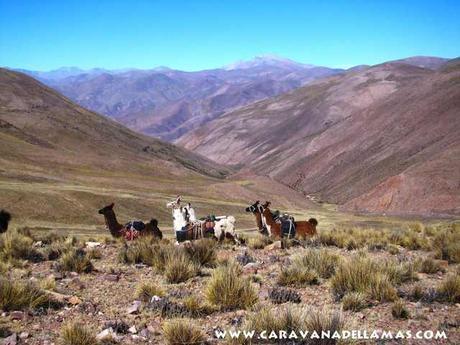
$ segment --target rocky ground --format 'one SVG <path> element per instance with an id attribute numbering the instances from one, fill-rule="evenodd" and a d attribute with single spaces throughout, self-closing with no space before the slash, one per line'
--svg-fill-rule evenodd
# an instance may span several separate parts
<path id="1" fill-rule="evenodd" d="M 52 282 L 48 289 L 55 299 L 64 303 L 62 308 L 37 311 L 29 310 L 15 310 L 1 311 L 0 326 L 4 344 L 59 344 L 63 325 L 73 321 L 86 325 L 99 339 L 126 344 L 165 344 L 162 325 L 170 316 L 161 314 L 150 302 L 140 300 L 134 295 L 140 282 L 152 282 L 163 288 L 166 294 L 156 300 L 168 298 L 179 301 L 191 295 L 201 302 L 206 302 L 206 288 L 214 269 L 201 267 L 199 275 L 179 284 L 168 284 L 161 272 L 145 264 L 128 264 L 119 262 L 119 253 L 124 244 L 118 241 L 88 245 L 96 248 L 85 250 L 92 253 L 93 271 L 89 273 L 63 272 L 57 270 L 57 261 L 45 261 L 25 264 L 22 268 L 10 268 L 4 275 L 14 280 L 27 280 L 46 287 L 45 281 Z M 234 258 L 242 267 L 243 276 L 248 278 L 258 295 L 258 303 L 251 308 L 223 312 L 215 309 L 193 318 L 193 323 L 202 330 L 209 344 L 223 343 L 214 337 L 215 329 L 241 329 L 247 316 L 259 310 L 261 305 L 269 306 L 273 310 L 290 305 L 316 307 L 320 310 L 341 310 L 342 303 L 335 299 L 330 286 L 330 279 L 319 279 L 318 283 L 312 285 L 280 287 L 277 281 L 281 269 L 289 266 L 294 257 L 321 245 L 313 240 L 287 249 L 280 248 L 280 242 L 269 243 L 262 249 L 253 249 L 254 245 L 246 246 L 226 244 L 217 247 L 217 265 Z M 342 311 L 345 324 L 344 329 L 379 330 L 410 330 L 414 332 L 421 330 L 444 330 L 449 338 L 438 343 L 460 344 L 460 304 L 454 302 L 426 301 L 408 298 L 406 293 L 418 283 L 425 292 L 435 288 L 450 274 L 458 274 L 458 264 L 450 264 L 442 259 L 439 263 L 442 270 L 432 274 L 416 273 L 417 278 L 398 285 L 398 291 L 408 312 L 408 318 L 397 318 L 392 315 L 393 302 L 371 302 L 370 306 L 358 311 Z M 370 258 L 380 260 L 391 258 L 402 261 L 414 261 L 432 256 L 433 252 L 422 250 L 411 250 L 398 245 L 393 255 L 386 249 L 373 248 L 349 249 L 330 245 L 327 249 L 345 259 L 365 251 Z M 404 340 L 409 344 L 428 344 L 437 342 L 432 340 Z M 386 340 L 379 343 L 400 343 L 400 340 Z M 290 302 L 277 304 L 287 298 Z M 84 246 L 84 241 L 78 245 Z"/>

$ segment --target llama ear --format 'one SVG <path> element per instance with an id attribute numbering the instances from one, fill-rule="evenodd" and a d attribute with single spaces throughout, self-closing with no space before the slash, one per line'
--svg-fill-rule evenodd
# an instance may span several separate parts
<path id="1" fill-rule="evenodd" d="M 111 209 L 114 207 L 114 203 L 111 203 L 109 206 L 110 210 Z"/>
<path id="2" fill-rule="evenodd" d="M 255 204 L 259 204 L 260 202 L 260 200 L 256 200 Z"/>

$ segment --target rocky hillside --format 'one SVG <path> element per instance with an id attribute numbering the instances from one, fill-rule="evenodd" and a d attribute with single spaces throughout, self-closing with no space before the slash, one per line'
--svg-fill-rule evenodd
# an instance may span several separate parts
<path id="1" fill-rule="evenodd" d="M 220 163 L 236 165 L 260 174 L 264 174 L 322 200 L 341 204 L 348 210 L 398 214 L 460 214 L 460 86 L 460 70 L 456 63 L 448 63 L 437 71 L 402 63 L 388 63 L 320 80 L 276 98 L 258 102 L 229 113 L 180 139 L 179 143 Z"/>
<path id="2" fill-rule="evenodd" d="M 164 68 L 159 68 L 152 70 L 142 70 L 110 71 L 99 69 L 90 70 L 86 73 L 71 68 L 44 73 L 28 71 L 27 73 L 59 91 L 85 108 L 104 114 L 137 131 L 156 137 L 172 141 L 180 137 L 189 131 L 199 127 L 227 111 L 255 101 L 275 96 L 292 90 L 316 79 L 342 72 L 342 70 L 301 64 L 290 60 L 274 57 L 258 57 L 253 60 L 241 62 L 219 69 L 191 72 L 186 72 Z"/>

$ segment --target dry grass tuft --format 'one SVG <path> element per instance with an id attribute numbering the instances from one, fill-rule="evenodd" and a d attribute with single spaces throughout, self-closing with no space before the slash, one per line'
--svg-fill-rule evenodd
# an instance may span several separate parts
<path id="1" fill-rule="evenodd" d="M 193 242 L 189 245 L 184 248 L 186 252 L 189 256 L 191 260 L 201 266 L 211 267 L 215 267 L 217 259 L 216 248 L 217 244 L 215 240 L 211 239 L 201 239 Z"/>
<path id="2" fill-rule="evenodd" d="M 269 237 L 261 235 L 256 235 L 258 236 L 250 237 L 248 240 L 248 246 L 253 249 L 263 249 L 268 245 L 273 243 L 273 242 Z"/>
<path id="3" fill-rule="evenodd" d="M 314 270 L 293 264 L 293 265 L 281 269 L 280 273 L 277 280 L 277 283 L 282 286 L 296 286 L 300 287 L 308 285 L 319 284 L 319 277 L 316 271 Z"/>
<path id="4" fill-rule="evenodd" d="M 173 345 L 179 345 L 188 344 L 190 345 L 197 344 L 197 345 L 205 343 L 205 337 L 201 330 L 194 326 L 191 320 L 187 319 L 173 319 L 164 323 L 162 328 L 164 337 L 168 344 Z"/>
<path id="5" fill-rule="evenodd" d="M 448 276 L 440 285 L 437 290 L 439 300 L 454 303 L 460 303 L 460 274 L 454 274 Z"/>
<path id="6" fill-rule="evenodd" d="M 227 265 L 218 267 L 214 271 L 206 289 L 206 295 L 207 299 L 210 303 L 219 307 L 224 310 L 241 309 L 246 309 L 253 306 L 257 302 L 258 298 L 257 294 L 251 284 L 250 280 L 242 277 L 241 267 L 237 264 L 233 262 L 229 262 Z"/>
<path id="7" fill-rule="evenodd" d="M 56 281 L 54 276 L 50 275 L 42 280 L 40 283 L 40 287 L 45 290 L 54 291 L 56 288 Z"/>
<path id="8" fill-rule="evenodd" d="M 365 308 L 368 304 L 365 294 L 364 294 L 360 292 L 347 292 L 342 299 L 342 305 L 344 310 L 358 311 Z"/>
<path id="9" fill-rule="evenodd" d="M 391 311 L 394 318 L 401 319 L 408 319 L 410 315 L 409 312 L 404 303 L 403 300 L 399 299 L 393 303 Z"/>
<path id="10" fill-rule="evenodd" d="M 145 302 L 149 302 L 153 296 L 160 296 L 158 297 L 164 296 L 165 293 L 163 289 L 156 284 L 154 283 L 144 281 L 139 284 L 136 289 L 135 294 L 135 298 L 137 298 Z"/>
<path id="11" fill-rule="evenodd" d="M 35 309 L 43 307 L 52 307 L 57 306 L 45 292 L 36 286 L 30 283 L 26 283 L 16 280 L 10 280 L 6 278 L 0 277 L 0 309 L 7 311 L 14 310 Z"/>
<path id="12" fill-rule="evenodd" d="M 320 277 L 325 279 L 329 278 L 333 275 L 338 264 L 340 260 L 339 256 L 326 249 L 309 249 L 306 254 L 304 254 L 295 258 L 293 264 L 299 267 L 304 267 L 317 272 Z"/>
<path id="13" fill-rule="evenodd" d="M 93 269 L 93 265 L 91 261 L 83 250 L 79 249 L 74 249 L 67 252 L 62 255 L 59 261 L 59 266 L 58 266 L 61 271 L 83 273 L 90 273 Z"/>
<path id="14" fill-rule="evenodd" d="M 196 276 L 199 272 L 199 268 L 197 264 L 191 260 L 187 254 L 182 250 L 176 250 L 174 254 L 167 257 L 166 263 L 164 267 L 164 275 L 168 283 L 179 283 L 184 282 L 191 278 Z"/>
<path id="15" fill-rule="evenodd" d="M 5 262 L 9 261 L 13 263 L 17 260 L 26 260 L 34 262 L 39 262 L 44 260 L 44 256 L 35 248 L 33 246 L 33 239 L 30 237 L 17 231 L 12 231 L 4 234 L 0 235 L 0 260 Z"/>
<path id="16" fill-rule="evenodd" d="M 455 225 L 452 225 L 446 229 L 444 229 L 437 234 L 433 240 L 433 248 L 435 252 L 438 259 L 446 260 L 450 263 L 460 263 L 460 231 L 456 230 Z"/>
<path id="17" fill-rule="evenodd" d="M 422 260 L 420 264 L 420 272 L 428 274 L 433 274 L 444 270 L 439 261 L 434 260 L 430 258 L 425 258 L 427 259 Z"/>
<path id="18" fill-rule="evenodd" d="M 60 343 L 63 345 L 97 345 L 98 343 L 96 338 L 88 328 L 81 324 L 77 323 L 70 323 L 63 326 L 61 330 L 61 334 Z"/>
<path id="19" fill-rule="evenodd" d="M 336 297 L 341 298 L 346 294 L 350 292 L 357 292 L 362 293 L 370 298 L 382 301 L 394 301 L 397 295 L 396 290 L 392 284 L 390 278 L 384 270 L 382 270 L 381 265 L 365 257 L 355 257 L 342 263 L 338 268 L 331 280 L 331 288 Z"/>

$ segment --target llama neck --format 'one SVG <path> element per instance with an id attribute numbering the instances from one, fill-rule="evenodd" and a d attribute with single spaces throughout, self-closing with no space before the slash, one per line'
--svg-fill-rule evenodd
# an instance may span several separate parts
<path id="1" fill-rule="evenodd" d="M 256 220 L 256 224 L 257 224 L 259 230 L 262 230 L 263 229 L 262 216 L 258 211 L 257 213 L 255 213 Z"/>
<path id="2" fill-rule="evenodd" d="M 268 209 L 266 209 L 263 214 L 265 221 L 268 230 L 270 235 L 272 235 L 279 236 L 281 231 L 279 224 L 277 224 L 273 218 L 273 217 L 270 210 Z"/>
<path id="3" fill-rule="evenodd" d="M 276 223 L 273 218 L 270 211 L 268 210 L 264 212 L 264 216 L 267 224 L 271 226 L 275 224 Z"/>
<path id="4" fill-rule="evenodd" d="M 106 223 L 107 226 L 110 232 L 113 236 L 119 236 L 119 231 L 121 230 L 122 226 L 117 220 L 115 213 L 113 210 L 108 210 L 104 215 Z"/>

